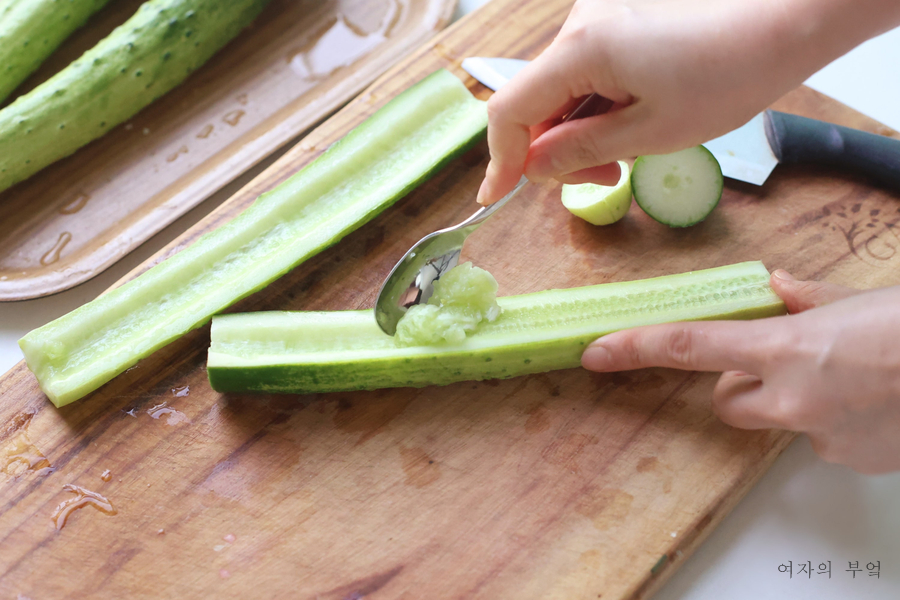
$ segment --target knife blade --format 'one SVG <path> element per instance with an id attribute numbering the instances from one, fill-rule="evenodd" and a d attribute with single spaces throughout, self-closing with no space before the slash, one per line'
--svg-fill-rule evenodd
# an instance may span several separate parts
<path id="1" fill-rule="evenodd" d="M 809 163 L 841 168 L 867 176 L 892 189 L 900 190 L 900 140 L 782 112 L 766 110 L 735 130 L 703 144 L 717 158 L 724 176 L 757 185 L 763 185 L 778 164 Z M 462 61 L 462 68 L 485 86 L 495 91 L 499 89 L 527 65 L 528 61 L 518 59 L 471 57 Z"/>

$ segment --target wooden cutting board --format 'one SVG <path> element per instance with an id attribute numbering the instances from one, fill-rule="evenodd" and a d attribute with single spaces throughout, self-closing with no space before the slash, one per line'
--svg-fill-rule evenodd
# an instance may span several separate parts
<path id="1" fill-rule="evenodd" d="M 429 388 L 305 396 L 217 395 L 208 386 L 203 364 L 210 333 L 207 326 L 166 347 L 79 403 L 56 410 L 21 363 L 0 381 L 0 458 L 7 475 L 0 485 L 0 596 L 38 598 L 401 598 L 646 599 L 670 576 L 761 475 L 792 438 L 782 431 L 737 431 L 716 420 L 708 405 L 716 376 L 656 369 L 602 376 L 577 369 L 507 380 Z M 900 201 L 862 180 L 816 169 L 781 167 L 762 189 L 729 182 L 721 206 L 705 223 L 686 230 L 667 229 L 635 209 L 617 225 L 599 229 L 571 217 L 560 205 L 557 186 L 531 187 L 469 240 L 468 257 L 495 273 L 504 294 L 648 277 L 756 259 L 806 277 L 865 287 L 900 283 Z M 458 69 L 465 55 L 533 57 L 548 44 L 570 8 L 564 0 L 496 0 L 440 35 L 387 74 L 225 204 L 128 277 L 132 277 L 240 213 L 260 192 L 273 188 L 393 96 L 439 66 L 448 67 L 482 99 L 490 94 Z M 468 215 L 487 160 L 484 145 L 466 154 L 380 217 L 233 310 L 271 309 L 346 309 L 371 306 L 380 281 L 392 264 L 419 236 Z M 778 103 L 778 108 L 894 136 L 892 131 L 804 87 Z M 52 519 L 60 504 L 80 498 L 62 486 L 74 484 L 97 494 L 59 530 Z"/>
<path id="2" fill-rule="evenodd" d="M 457 0 L 273 0 L 253 24 L 182 84 L 131 119 L 82 149 L 0 195 L 0 302 L 43 296 L 68 289 L 93 277 L 257 163 L 343 105 L 399 59 L 421 45 L 449 22 Z M 22 86 L 24 91 L 59 71 L 135 12 L 144 0 L 117 0 L 63 45 L 31 80 Z"/>

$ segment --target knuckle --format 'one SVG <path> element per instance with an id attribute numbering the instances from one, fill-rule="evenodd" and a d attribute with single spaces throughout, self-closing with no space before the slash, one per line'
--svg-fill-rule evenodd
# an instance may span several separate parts
<path id="1" fill-rule="evenodd" d="M 567 165 L 567 173 L 586 168 L 594 167 L 604 163 L 601 159 L 603 153 L 601 147 L 599 140 L 589 134 L 585 135 L 577 135 L 572 139 L 570 147 L 569 160 L 571 164 Z"/>
<path id="2" fill-rule="evenodd" d="M 589 37 L 591 32 L 589 26 L 578 16 L 583 10 L 579 3 L 576 3 L 571 10 L 569 18 L 554 41 L 556 44 L 570 44 L 576 48 L 582 47 Z"/>
<path id="3" fill-rule="evenodd" d="M 637 336 L 633 335 L 626 335 L 621 341 L 621 354 L 629 366 L 639 366 L 643 364 L 643 353 Z"/>
<path id="4" fill-rule="evenodd" d="M 802 396 L 795 393 L 780 392 L 776 393 L 770 416 L 773 422 L 783 429 L 795 431 L 802 431 L 805 427 L 807 423 L 807 415 L 806 404 Z"/>
<path id="5" fill-rule="evenodd" d="M 695 337 L 692 331 L 686 328 L 678 328 L 669 333 L 665 338 L 663 347 L 666 357 L 671 360 L 674 364 L 681 365 L 689 365 L 693 363 Z"/>
<path id="6" fill-rule="evenodd" d="M 490 97 L 487 102 L 487 111 L 489 122 L 494 123 L 500 120 L 507 110 L 507 103 L 505 99 L 505 95 L 501 92 L 497 92 Z"/>
<path id="7" fill-rule="evenodd" d="M 822 435 L 808 434 L 814 451 L 820 458 L 826 462 L 834 464 L 844 464 L 845 460 L 844 453 L 840 450 L 839 445 L 835 443 L 830 437 Z"/>
<path id="8" fill-rule="evenodd" d="M 722 395 L 714 394 L 711 401 L 711 408 L 713 413 L 718 419 L 727 424 L 735 427 L 737 424 L 732 413 L 731 404 Z"/>

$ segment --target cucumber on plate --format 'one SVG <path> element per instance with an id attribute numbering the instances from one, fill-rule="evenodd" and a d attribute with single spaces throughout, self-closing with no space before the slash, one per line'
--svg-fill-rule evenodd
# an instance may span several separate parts
<path id="1" fill-rule="evenodd" d="M 674 227 L 687 227 L 705 220 L 717 205 L 722 195 L 724 179 L 718 161 L 704 146 L 698 146 L 670 154 L 641 156 L 636 159 L 631 173 L 631 187 L 635 200 L 643 211 L 658 222 Z"/>
<path id="2" fill-rule="evenodd" d="M 110 0 L 67 0 L 63 2 L 56 0 L 0 0 L 0 101 L 4 100 L 31 74 L 47 59 L 60 44 L 87 21 L 89 17 L 106 5 Z"/>
<path id="3" fill-rule="evenodd" d="M 24 179 L 106 133 L 182 82 L 188 75 L 202 65 L 255 18 L 270 0 L 147 0 L 131 18 L 59 73 L 0 111 L 0 191 Z"/>

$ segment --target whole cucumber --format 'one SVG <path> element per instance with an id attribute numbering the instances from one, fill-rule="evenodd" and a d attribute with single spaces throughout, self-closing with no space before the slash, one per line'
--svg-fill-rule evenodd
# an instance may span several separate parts
<path id="1" fill-rule="evenodd" d="M 58 74 L 0 111 L 0 191 L 24 179 L 106 133 L 179 84 L 193 71 L 202 65 L 256 17 L 269 0 L 147 0 L 131 18 Z"/>
<path id="2" fill-rule="evenodd" d="M 33 73 L 54 50 L 92 15 L 106 5 L 110 0 L 6 0 L 0 3 L 0 101 L 5 100 L 29 75 Z"/>

